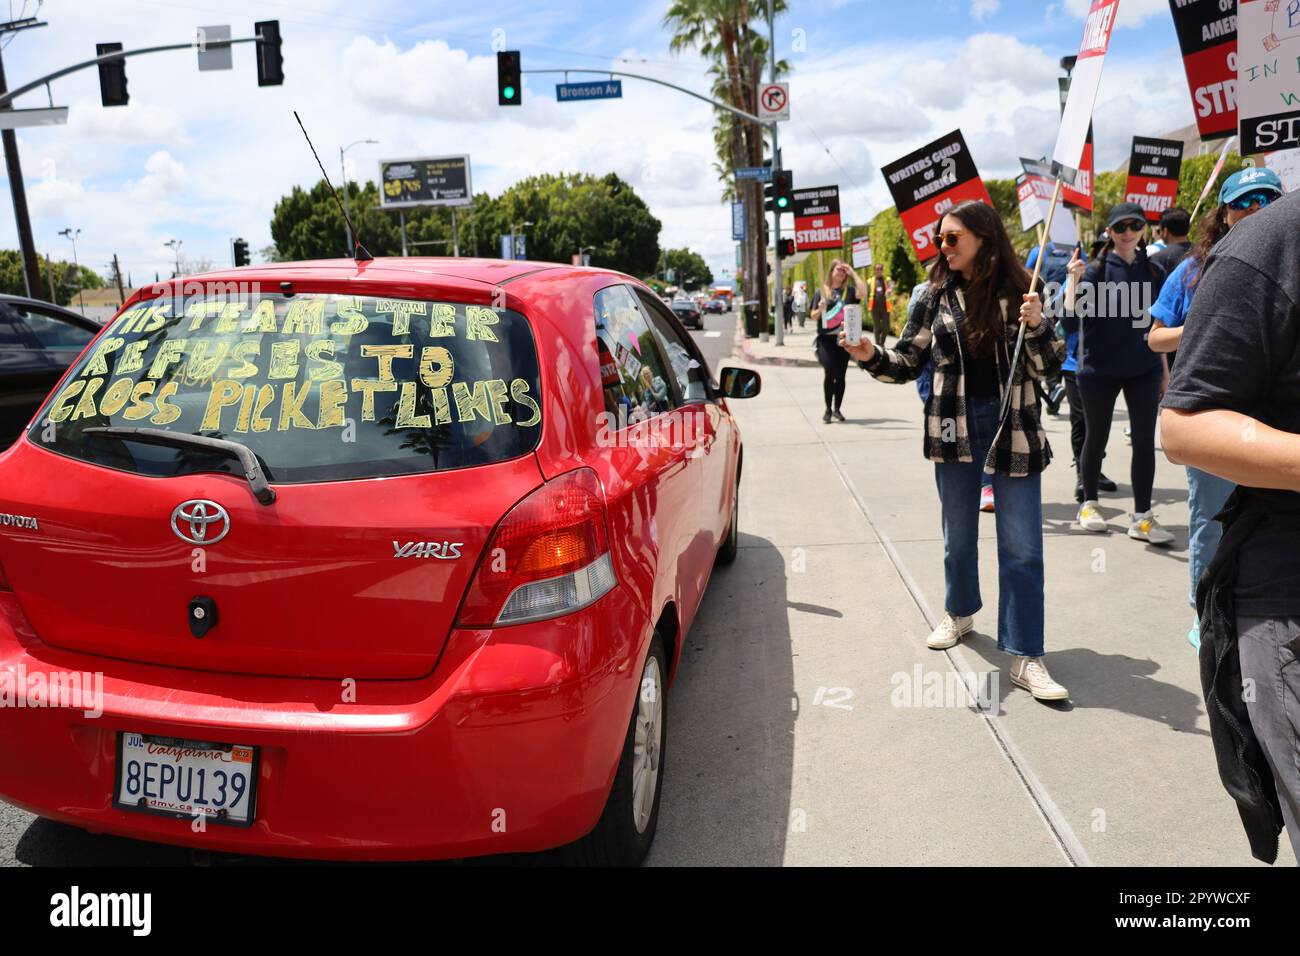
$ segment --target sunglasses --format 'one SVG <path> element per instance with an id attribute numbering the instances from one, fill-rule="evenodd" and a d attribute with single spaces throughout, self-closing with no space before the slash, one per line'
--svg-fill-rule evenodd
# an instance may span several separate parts
<path id="1" fill-rule="evenodd" d="M 1139 232 L 1146 227 L 1146 223 L 1138 220 L 1130 220 L 1114 224 L 1109 228 L 1109 232 L 1116 234 L 1124 234 L 1128 232 Z"/>
<path id="2" fill-rule="evenodd" d="M 1268 192 L 1254 192 L 1238 198 L 1227 203 L 1233 210 L 1243 211 L 1249 209 L 1253 206 L 1257 206 L 1262 209 L 1266 207 L 1278 197 Z"/>
<path id="3" fill-rule="evenodd" d="M 955 248 L 958 244 L 960 237 L 966 234 L 964 231 L 951 231 L 944 233 L 936 232 L 935 241 L 937 247 L 941 248 L 945 246 L 951 248 Z"/>

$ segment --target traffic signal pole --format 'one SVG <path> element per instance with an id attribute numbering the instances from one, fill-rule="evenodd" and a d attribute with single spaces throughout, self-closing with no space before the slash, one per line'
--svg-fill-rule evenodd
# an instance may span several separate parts
<path id="1" fill-rule="evenodd" d="M 12 101 L 19 96 L 45 85 L 54 80 L 78 71 L 109 62 L 135 56 L 159 52 L 179 50 L 192 50 L 199 46 L 198 40 L 187 43 L 164 45 L 138 49 L 111 52 L 64 68 L 45 75 L 10 92 L 0 93 L 0 109 L 12 108 Z M 249 43 L 257 43 L 263 39 L 261 34 L 253 37 L 232 39 L 220 42 L 221 46 Z"/>
<path id="2" fill-rule="evenodd" d="M 11 128 L 0 130 L 0 140 L 3 144 L 6 170 L 10 185 L 17 233 L 23 265 L 23 273 L 28 297 L 38 298 L 42 290 L 39 259 L 36 253 L 15 131 Z M 0 62 L 0 94 L 7 89 L 2 62 Z M 11 102 L 6 99 L 0 110 L 9 110 L 13 108 Z"/>
<path id="3" fill-rule="evenodd" d="M 774 280 L 773 305 L 775 340 L 777 346 L 783 346 L 784 314 L 784 300 L 782 280 L 781 237 L 781 209 L 779 203 L 774 203 L 773 216 L 773 276 Z M 770 82 L 776 83 L 776 66 L 774 32 L 774 0 L 768 0 Z M 770 125 L 772 143 L 773 175 L 777 176 L 782 168 L 782 164 L 778 138 L 778 123 L 774 121 Z"/>

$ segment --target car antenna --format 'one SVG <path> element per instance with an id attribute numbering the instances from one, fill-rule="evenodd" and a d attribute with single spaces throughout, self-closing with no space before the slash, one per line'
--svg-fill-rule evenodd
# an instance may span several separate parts
<path id="1" fill-rule="evenodd" d="M 356 261 L 370 261 L 374 259 L 373 255 L 369 253 L 361 242 L 359 234 L 350 221 L 346 211 L 323 166 L 297 111 L 295 109 L 294 115 L 320 168 L 325 181 L 331 192 L 347 225 L 355 245 L 353 252 L 353 256 Z"/>

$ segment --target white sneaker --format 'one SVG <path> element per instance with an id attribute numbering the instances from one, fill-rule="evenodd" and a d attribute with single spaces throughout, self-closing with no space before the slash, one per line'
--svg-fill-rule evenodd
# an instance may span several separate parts
<path id="1" fill-rule="evenodd" d="M 1014 684 L 1030 691 L 1034 698 L 1041 700 L 1066 700 L 1069 695 L 1066 688 L 1052 679 L 1041 659 L 1018 656 L 1013 659 L 1011 670 L 1011 679 Z"/>
<path id="2" fill-rule="evenodd" d="M 1166 546 L 1174 542 L 1175 536 L 1158 524 L 1154 518 L 1153 511 L 1142 514 L 1135 514 L 1128 530 L 1128 536 L 1133 539 L 1143 541 L 1156 546 Z"/>
<path id="3" fill-rule="evenodd" d="M 952 647 L 958 643 L 961 637 L 969 632 L 973 626 L 973 617 L 945 614 L 944 618 L 928 638 L 926 642 L 929 649 L 942 650 Z"/>
<path id="4" fill-rule="evenodd" d="M 1084 529 L 1091 532 L 1104 533 L 1108 530 L 1106 521 L 1100 512 L 1098 502 L 1093 500 L 1083 502 L 1080 508 L 1077 518 L 1078 524 Z"/>

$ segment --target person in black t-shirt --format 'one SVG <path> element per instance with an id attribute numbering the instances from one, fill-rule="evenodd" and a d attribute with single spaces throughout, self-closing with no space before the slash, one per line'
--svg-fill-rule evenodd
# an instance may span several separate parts
<path id="1" fill-rule="evenodd" d="M 823 384 L 825 403 L 824 422 L 844 421 L 841 406 L 846 386 L 846 374 L 849 356 L 838 344 L 837 339 L 843 325 L 843 306 L 861 303 L 867 295 L 867 284 L 845 261 L 837 258 L 832 261 L 824 281 L 813 297 L 810 314 L 818 324 L 815 346 L 818 359 L 824 370 Z"/>
<path id="2" fill-rule="evenodd" d="M 1202 614 L 1202 678 L 1216 676 L 1226 656 L 1239 656 L 1241 687 L 1230 670 L 1223 690 L 1243 696 L 1250 726 L 1266 757 L 1293 848 L 1300 855 L 1300 607 L 1300 195 L 1293 192 L 1235 226 L 1215 248 L 1203 269 L 1182 337 L 1161 420 L 1164 450 L 1171 461 L 1196 467 L 1240 485 L 1225 509 L 1225 533 L 1215 562 L 1202 579 L 1197 601 Z M 1235 560 L 1235 621 L 1206 615 L 1206 582 L 1225 587 L 1220 575 Z M 1233 771 L 1248 750 L 1221 744 L 1220 728 L 1211 725 L 1225 782 L 1248 779 Z M 1246 787 L 1232 793 L 1241 806 L 1251 803 Z M 1224 635 L 1224 624 L 1236 630 L 1236 641 Z"/>
<path id="3" fill-rule="evenodd" d="M 1188 254 L 1191 248 L 1189 237 L 1191 222 L 1190 213 L 1180 207 L 1165 211 L 1161 216 L 1160 227 L 1165 243 L 1164 247 L 1150 256 L 1151 261 L 1168 275 Z"/>

